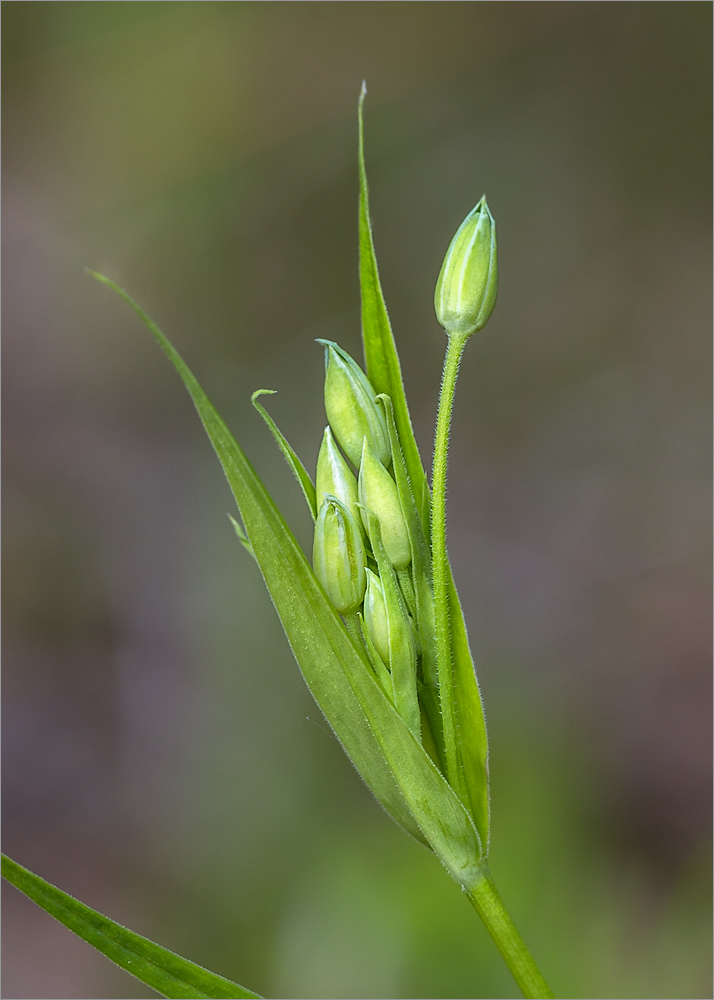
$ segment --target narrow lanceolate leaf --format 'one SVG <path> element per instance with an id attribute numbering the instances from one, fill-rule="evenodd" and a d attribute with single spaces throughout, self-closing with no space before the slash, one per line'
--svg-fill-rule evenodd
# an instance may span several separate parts
<path id="1" fill-rule="evenodd" d="M 402 794 L 364 716 L 351 685 L 340 666 L 342 656 L 361 660 L 339 617 L 330 604 L 297 542 L 255 471 L 184 361 L 156 325 L 125 291 L 103 275 L 90 271 L 92 275 L 119 294 L 139 316 L 176 369 L 190 395 L 221 464 L 240 511 L 246 533 L 295 655 L 309 688 L 356 768 L 382 805 L 407 831 L 421 841 L 425 839 L 407 808 Z"/>
<path id="2" fill-rule="evenodd" d="M 2 876 L 52 916 L 123 969 L 165 997 L 171 998 L 259 998 L 257 994 L 188 960 L 129 930 L 80 902 L 4 855 L 2 859 Z"/>
<path id="3" fill-rule="evenodd" d="M 484 853 L 488 853 L 489 835 L 489 788 L 487 731 L 481 696 L 471 655 L 467 633 L 459 597 L 449 569 L 448 595 L 453 669 L 453 688 L 457 730 L 460 735 L 457 752 L 469 807 L 482 841 Z"/>
<path id="4" fill-rule="evenodd" d="M 428 843 L 460 885 L 480 876 L 482 856 L 480 839 L 472 818 L 382 691 L 363 652 L 357 648 L 323 590 L 291 532 L 259 478 L 187 366 L 162 333 L 124 291 L 103 276 L 94 275 L 121 295 L 144 321 L 177 370 L 189 392 L 226 474 L 267 586 L 301 670 L 312 693 L 360 774 L 391 815 L 417 838 Z"/>
<path id="5" fill-rule="evenodd" d="M 429 533 L 429 506 L 427 481 L 412 426 L 403 384 L 400 364 L 381 286 L 372 234 L 364 153 L 363 106 L 366 90 L 363 83 L 359 104 L 359 173 L 360 177 L 359 238 L 360 279 L 362 312 L 362 331 L 367 375 L 377 394 L 386 393 L 392 399 L 396 424 L 417 507 L 425 532 Z"/>
<path id="6" fill-rule="evenodd" d="M 300 485 L 314 521 L 317 516 L 316 491 L 312 479 L 298 456 L 267 411 L 257 400 L 260 395 L 269 394 L 275 394 L 275 390 L 257 389 L 252 395 L 251 400 L 253 405 L 263 418 L 270 430 Z"/>

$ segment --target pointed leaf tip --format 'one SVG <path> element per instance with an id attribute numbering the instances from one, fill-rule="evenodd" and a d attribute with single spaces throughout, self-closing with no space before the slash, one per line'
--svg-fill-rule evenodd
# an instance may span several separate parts
<path id="1" fill-rule="evenodd" d="M 259 389 L 252 393 L 251 403 L 264 420 L 298 482 L 301 488 L 311 514 L 314 520 L 317 515 L 317 509 L 315 489 L 311 476 L 298 456 L 271 416 L 258 400 L 261 395 L 275 395 L 277 390 Z"/>

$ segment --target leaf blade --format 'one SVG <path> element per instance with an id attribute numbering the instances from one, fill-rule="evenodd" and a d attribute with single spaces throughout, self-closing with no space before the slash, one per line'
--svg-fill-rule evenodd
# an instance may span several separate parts
<path id="1" fill-rule="evenodd" d="M 359 149 L 358 158 L 360 189 L 359 208 L 359 270 L 361 294 L 362 332 L 367 375 L 377 394 L 383 393 L 391 396 L 396 424 L 423 529 L 428 537 L 429 527 L 429 504 L 427 479 L 413 430 L 404 388 L 398 354 L 387 311 L 378 270 L 370 217 L 368 188 L 364 152 L 363 106 L 367 88 L 363 83 L 358 106 L 359 124 Z"/>
<path id="2" fill-rule="evenodd" d="M 483 855 L 481 841 L 471 816 L 385 695 L 364 655 L 360 653 L 329 601 L 293 535 L 255 471 L 182 358 L 159 329 L 127 293 L 102 275 L 95 276 L 119 293 L 139 315 L 176 368 L 192 398 L 238 504 L 245 528 L 266 584 L 306 683 L 359 773 L 385 808 L 408 832 L 431 847 L 455 879 L 464 886 L 480 872 Z"/>
<path id="3" fill-rule="evenodd" d="M 342 671 L 328 671 L 322 667 L 336 656 L 358 655 L 341 621 L 324 594 L 292 533 L 247 458 L 184 361 L 155 323 L 121 287 L 105 276 L 93 271 L 87 272 L 117 293 L 134 311 L 148 329 L 178 373 L 190 395 L 222 467 L 241 514 L 245 530 L 276 610 L 292 605 L 292 613 L 288 625 L 281 615 L 283 627 L 307 684 L 326 718 L 342 745 L 360 775 L 387 812 L 414 837 L 423 842 L 424 837 L 408 809 L 400 790 L 356 698 L 352 686 Z M 320 628 L 305 628 L 305 621 L 319 623 Z"/>
<path id="4" fill-rule="evenodd" d="M 488 852 L 490 832 L 490 816 L 488 742 L 485 715 L 480 690 L 472 657 L 461 603 L 449 568 L 449 577 L 447 591 L 451 638 L 454 702 L 457 728 L 461 735 L 457 748 L 457 752 L 471 813 L 480 835 L 485 856 Z"/>
<path id="5" fill-rule="evenodd" d="M 2 859 L 2 876 L 62 924 L 98 950 L 117 965 L 167 998 L 214 998 L 224 1000 L 232 998 L 259 998 L 259 995 L 176 954 L 148 939 L 131 931 L 61 890 L 3 854 Z"/>

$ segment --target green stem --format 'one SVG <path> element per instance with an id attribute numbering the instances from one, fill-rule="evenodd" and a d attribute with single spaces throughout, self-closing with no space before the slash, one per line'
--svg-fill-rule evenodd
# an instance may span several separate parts
<path id="1" fill-rule="evenodd" d="M 487 868 L 483 867 L 481 877 L 471 886 L 465 887 L 468 896 L 492 937 L 525 998 L 550 998 L 554 996 L 509 915 Z"/>
<path id="2" fill-rule="evenodd" d="M 467 338 L 450 337 L 446 354 L 438 411 L 434 454 L 431 517 L 434 595 L 436 626 L 437 666 L 441 712 L 443 723 L 447 778 L 458 794 L 463 791 L 458 752 L 457 731 L 448 607 L 449 570 L 446 543 L 446 488 L 448 444 L 455 389 L 459 366 Z M 483 866 L 473 884 L 464 887 L 471 901 L 487 928 L 522 992 L 525 998 L 553 998 L 550 990 L 508 913 L 487 868 Z"/>
<path id="3" fill-rule="evenodd" d="M 438 684 L 443 726 L 447 779 L 458 793 L 462 784 L 457 751 L 457 737 L 453 685 L 453 676 L 448 605 L 448 560 L 446 548 L 446 514 L 445 503 L 448 441 L 456 382 L 460 360 L 467 338 L 450 337 L 447 346 L 437 418 L 433 466 L 431 518 L 433 573 Z"/>

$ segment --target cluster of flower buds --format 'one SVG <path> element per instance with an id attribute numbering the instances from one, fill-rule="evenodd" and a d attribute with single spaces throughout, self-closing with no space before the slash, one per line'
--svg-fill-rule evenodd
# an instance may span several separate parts
<path id="1" fill-rule="evenodd" d="M 373 667 L 374 674 L 405 722 L 426 747 L 433 738 L 436 751 L 448 760 L 450 743 L 456 738 L 443 721 L 444 704 L 451 702 L 450 649 L 439 648 L 435 617 L 435 558 L 428 540 L 429 525 L 415 505 L 414 487 L 406 470 L 389 395 L 377 395 L 365 372 L 343 349 L 331 341 L 321 340 L 326 350 L 325 407 L 328 422 L 318 457 L 316 479 L 316 522 L 313 557 L 314 570 L 334 608 L 343 616 L 348 630 Z M 485 325 L 495 305 L 498 277 L 495 224 L 484 196 L 461 224 L 448 249 L 435 289 L 436 316 L 459 351 L 468 338 Z M 444 604 L 446 579 L 442 570 L 439 593 Z M 423 728 L 420 701 L 425 713 Z"/>
<path id="2" fill-rule="evenodd" d="M 408 569 L 412 559 L 410 539 L 396 483 L 389 470 L 393 461 L 385 411 L 361 367 L 341 348 L 330 341 L 320 341 L 326 349 L 325 408 L 328 420 L 318 457 L 316 476 L 317 517 L 313 552 L 313 568 L 336 610 L 345 616 L 346 623 L 369 657 L 378 680 L 416 735 L 420 734 L 420 717 L 417 693 L 417 641 L 409 608 L 413 601 L 413 590 Z"/>

